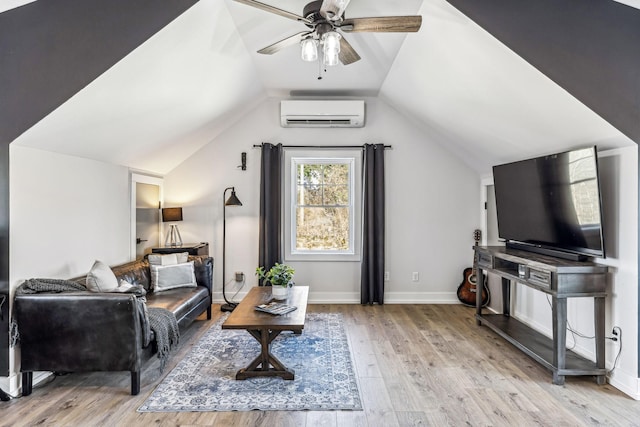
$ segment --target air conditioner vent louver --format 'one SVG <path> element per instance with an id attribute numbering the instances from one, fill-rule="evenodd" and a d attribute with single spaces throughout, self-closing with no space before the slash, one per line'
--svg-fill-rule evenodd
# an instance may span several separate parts
<path id="1" fill-rule="evenodd" d="M 281 103 L 281 126 L 286 127 L 324 127 L 328 128 L 347 127 L 364 127 L 364 101 L 355 100 L 283 100 Z"/>
<path id="2" fill-rule="evenodd" d="M 287 125 L 291 126 L 300 125 L 334 125 L 350 125 L 351 121 L 347 119 L 287 119 Z"/>

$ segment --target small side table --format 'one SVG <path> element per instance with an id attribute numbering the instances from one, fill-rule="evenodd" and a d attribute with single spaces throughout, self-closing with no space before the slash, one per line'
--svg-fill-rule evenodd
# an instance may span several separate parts
<path id="1" fill-rule="evenodd" d="M 188 252 L 189 255 L 209 255 L 209 244 L 205 242 L 199 243 L 188 243 L 181 246 L 170 246 L 156 247 L 152 248 L 152 253 L 163 254 L 167 254 L 184 252 Z"/>

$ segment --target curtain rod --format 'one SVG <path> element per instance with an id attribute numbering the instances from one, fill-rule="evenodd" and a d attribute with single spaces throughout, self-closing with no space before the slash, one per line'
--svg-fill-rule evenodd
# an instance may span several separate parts
<path id="1" fill-rule="evenodd" d="M 283 145 L 282 148 L 290 148 L 313 149 L 361 149 L 365 146 L 361 145 L 347 145 L 349 146 L 342 145 Z M 263 146 L 260 144 L 254 144 L 252 148 L 260 148 Z M 384 149 L 392 149 L 392 145 L 384 145 Z"/>

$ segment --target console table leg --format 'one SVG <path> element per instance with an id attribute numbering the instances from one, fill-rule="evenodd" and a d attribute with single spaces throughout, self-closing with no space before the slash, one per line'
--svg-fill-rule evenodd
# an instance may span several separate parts
<path id="1" fill-rule="evenodd" d="M 476 268 L 476 284 L 478 284 L 476 287 L 477 292 L 476 293 L 476 323 L 479 327 L 481 324 L 479 317 L 482 313 L 482 286 L 480 284 L 484 283 L 484 276 L 482 268 Z M 476 267 L 478 262 L 474 260 Z"/>
<path id="2" fill-rule="evenodd" d="M 565 376 L 563 375 L 559 375 L 556 370 L 553 373 L 553 379 L 552 381 L 554 385 L 564 385 L 565 381 Z"/>
<path id="3" fill-rule="evenodd" d="M 553 365 L 555 369 L 564 370 L 566 363 L 566 335 L 567 313 L 567 299 L 553 296 L 552 301 L 553 345 Z M 553 379 L 553 384 L 562 385 L 564 382 L 564 376 L 554 372 Z"/>
<path id="4" fill-rule="evenodd" d="M 606 335 L 605 326 L 605 297 L 595 297 L 594 300 L 595 342 L 596 352 L 596 366 L 600 369 L 605 369 L 605 333 Z M 598 385 L 602 385 L 606 383 L 606 375 L 596 375 L 596 381 Z"/>
<path id="5" fill-rule="evenodd" d="M 594 313 L 595 341 L 596 363 L 596 367 L 600 369 L 605 369 L 605 297 L 594 297 Z M 598 384 L 604 384 L 604 375 L 596 377 Z"/>
<path id="6" fill-rule="evenodd" d="M 502 280 L 502 311 L 505 316 L 510 316 L 511 296 L 510 298 L 511 290 L 511 280 L 503 277 Z"/>

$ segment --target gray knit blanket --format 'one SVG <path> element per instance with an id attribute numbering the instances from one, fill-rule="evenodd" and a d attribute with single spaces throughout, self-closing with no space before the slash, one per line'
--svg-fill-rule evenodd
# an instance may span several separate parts
<path id="1" fill-rule="evenodd" d="M 154 331 L 157 347 L 157 356 L 160 361 L 160 371 L 163 372 L 171 352 L 179 343 L 180 334 L 177 320 L 173 312 L 163 308 L 153 307 L 149 307 L 148 312 L 150 328 Z"/>
<path id="2" fill-rule="evenodd" d="M 163 308 L 146 307 L 146 290 L 140 285 L 135 285 L 126 292 L 136 295 L 137 310 L 141 320 L 143 336 L 143 343 L 145 347 L 150 344 L 151 338 L 150 330 L 154 333 L 158 350 L 156 355 L 160 360 L 160 369 L 163 371 L 170 354 L 179 342 L 179 329 L 176 317 L 172 312 Z M 24 281 L 16 290 L 16 294 L 57 293 L 83 291 L 88 292 L 86 286 L 71 280 L 37 278 Z M 15 346 L 19 340 L 19 334 L 17 322 L 12 318 L 11 327 L 11 347 Z"/>
<path id="3" fill-rule="evenodd" d="M 83 285 L 77 282 L 69 280 L 32 278 L 22 283 L 16 290 L 16 294 L 29 294 L 53 292 L 55 293 L 64 292 L 87 291 L 87 288 Z"/>

